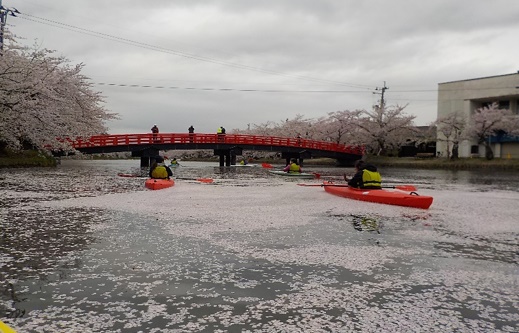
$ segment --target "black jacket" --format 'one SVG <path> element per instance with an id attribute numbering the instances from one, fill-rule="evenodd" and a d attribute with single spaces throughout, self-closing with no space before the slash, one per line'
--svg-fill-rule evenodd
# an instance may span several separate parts
<path id="1" fill-rule="evenodd" d="M 362 168 L 362 169 L 357 172 L 348 182 L 348 185 L 352 187 L 358 188 L 362 188 L 363 186 L 363 171 L 366 170 L 373 172 L 377 172 L 377 167 L 371 164 L 365 164 Z"/>

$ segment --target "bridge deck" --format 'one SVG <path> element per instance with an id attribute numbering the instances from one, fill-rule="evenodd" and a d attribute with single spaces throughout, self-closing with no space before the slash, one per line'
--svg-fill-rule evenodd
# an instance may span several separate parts
<path id="1" fill-rule="evenodd" d="M 299 138 L 273 137 L 269 136 L 243 135 L 227 134 L 223 135 L 213 134 L 205 134 L 197 133 L 193 134 L 183 133 L 160 133 L 155 136 L 152 134 L 128 134 L 106 135 L 93 136 L 87 140 L 79 139 L 71 142 L 75 149 L 82 150 L 82 148 L 107 147 L 142 145 L 174 145 L 178 144 L 182 145 L 186 144 L 195 145 L 214 145 L 223 144 L 227 145 L 260 146 L 291 147 L 301 149 L 308 149 L 351 154 L 362 155 L 363 151 L 362 147 L 358 146 L 352 146 L 330 142 L 316 141 Z"/>

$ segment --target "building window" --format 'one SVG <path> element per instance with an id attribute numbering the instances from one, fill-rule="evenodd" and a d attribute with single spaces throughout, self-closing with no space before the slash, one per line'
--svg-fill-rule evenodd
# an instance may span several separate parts
<path id="1" fill-rule="evenodd" d="M 483 102 L 481 105 L 481 107 L 485 107 L 489 108 L 493 103 L 498 103 L 498 108 L 502 110 L 503 109 L 510 109 L 510 102 L 509 100 L 505 100 L 503 101 L 499 101 Z"/>
<path id="2" fill-rule="evenodd" d="M 471 148 L 471 154 L 479 154 L 479 146 L 477 145 L 472 145 Z"/>

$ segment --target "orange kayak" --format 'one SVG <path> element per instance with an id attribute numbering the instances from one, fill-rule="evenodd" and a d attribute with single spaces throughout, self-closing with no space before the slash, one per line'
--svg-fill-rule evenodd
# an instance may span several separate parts
<path id="1" fill-rule="evenodd" d="M 391 191 L 383 189 L 376 189 L 372 190 L 368 189 L 358 189 L 349 187 L 344 184 L 335 184 L 328 182 L 324 182 L 323 186 L 326 192 L 339 196 L 356 200 L 372 202 L 393 205 L 426 209 L 430 207 L 433 201 L 433 197 L 429 196 L 423 196 L 419 195 L 415 192 L 411 192 Z"/>
<path id="2" fill-rule="evenodd" d="M 145 183 L 145 187 L 152 190 L 158 190 L 171 187 L 175 184 L 173 179 L 147 179 Z"/>

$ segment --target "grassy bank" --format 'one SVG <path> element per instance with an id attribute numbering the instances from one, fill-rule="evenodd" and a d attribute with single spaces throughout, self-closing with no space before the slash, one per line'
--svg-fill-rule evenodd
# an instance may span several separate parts
<path id="1" fill-rule="evenodd" d="M 52 167 L 56 166 L 57 162 L 55 158 L 43 154 L 37 151 L 31 150 L 19 152 L 6 151 L 2 151 L 0 158 L 0 168 L 30 167 Z"/>

